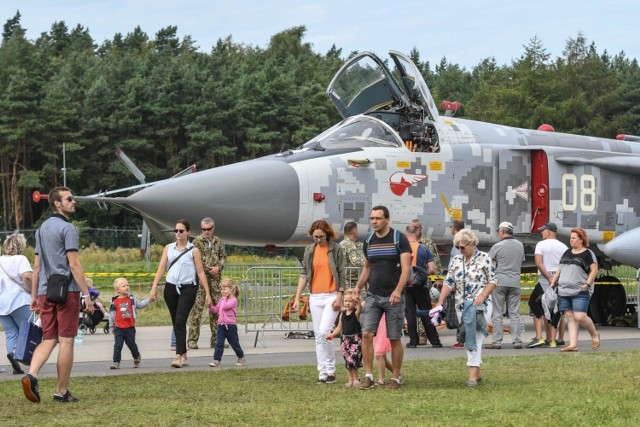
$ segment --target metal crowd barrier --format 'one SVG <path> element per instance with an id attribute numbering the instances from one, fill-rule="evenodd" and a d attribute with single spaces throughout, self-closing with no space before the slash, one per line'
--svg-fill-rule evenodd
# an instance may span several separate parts
<path id="1" fill-rule="evenodd" d="M 301 267 L 249 267 L 242 279 L 242 296 L 238 313 L 244 313 L 244 318 L 239 316 L 238 321 L 245 324 L 245 333 L 255 332 L 254 348 L 260 342 L 262 346 L 266 348 L 265 332 L 284 332 L 286 338 L 301 336 L 308 338 L 313 338 L 313 328 L 311 320 L 311 313 L 308 306 L 309 287 L 307 286 L 301 299 L 307 299 L 306 316 L 304 310 L 304 302 L 300 301 L 300 309 L 297 313 L 286 309 L 290 300 L 294 298 L 296 293 Z M 360 268 L 347 268 L 347 287 L 355 286 Z"/>

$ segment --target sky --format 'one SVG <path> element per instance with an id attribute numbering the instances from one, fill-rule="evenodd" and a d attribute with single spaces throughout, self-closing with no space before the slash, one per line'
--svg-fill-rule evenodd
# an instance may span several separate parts
<path id="1" fill-rule="evenodd" d="M 0 5 L 0 18 L 3 24 L 20 10 L 22 27 L 26 29 L 28 38 L 34 40 L 43 32 L 49 31 L 54 22 L 64 21 L 70 29 L 79 24 L 87 29 L 98 45 L 119 33 L 125 35 L 138 26 L 152 39 L 160 28 L 177 25 L 179 38 L 190 35 L 203 52 L 209 52 L 218 39 L 230 36 L 234 42 L 265 48 L 274 34 L 296 26 L 305 26 L 307 31 L 303 42 L 310 43 L 315 52 L 324 54 L 334 45 L 342 50 L 343 58 L 353 51 L 371 51 L 384 57 L 391 48 L 408 54 L 414 47 L 418 49 L 422 61 L 429 61 L 432 68 L 445 56 L 447 61 L 470 70 L 484 59 L 493 57 L 499 65 L 507 65 L 521 56 L 532 38 L 537 37 L 552 58 L 560 57 L 568 39 L 575 39 L 580 32 L 590 43 L 594 42 L 599 53 L 605 50 L 613 55 L 623 51 L 628 58 L 640 58 L 640 0 L 540 0 L 536 1 L 468 0 L 435 1 L 431 0 L 384 1 L 380 0 L 170 0 L 1 0 Z"/>

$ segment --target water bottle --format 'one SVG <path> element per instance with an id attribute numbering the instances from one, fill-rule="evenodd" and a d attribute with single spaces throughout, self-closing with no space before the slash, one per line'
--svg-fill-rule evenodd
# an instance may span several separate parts
<path id="1" fill-rule="evenodd" d="M 524 317 L 520 316 L 520 333 L 525 332 L 525 321 Z"/>
<path id="2" fill-rule="evenodd" d="M 82 328 L 78 328 L 78 330 L 77 334 L 74 339 L 75 346 L 76 345 L 82 345 L 84 340 L 84 332 Z"/>

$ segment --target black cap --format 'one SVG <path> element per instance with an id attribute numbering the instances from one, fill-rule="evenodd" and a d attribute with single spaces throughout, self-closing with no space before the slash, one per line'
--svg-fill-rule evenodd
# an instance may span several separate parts
<path id="1" fill-rule="evenodd" d="M 541 232 L 545 230 L 549 230 L 553 232 L 557 232 L 557 227 L 555 223 L 551 222 L 548 222 L 536 230 L 537 232 Z"/>

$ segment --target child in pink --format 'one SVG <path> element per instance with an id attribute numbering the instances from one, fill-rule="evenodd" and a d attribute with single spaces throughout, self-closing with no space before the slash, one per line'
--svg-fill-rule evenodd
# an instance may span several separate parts
<path id="1" fill-rule="evenodd" d="M 384 385 L 385 373 L 385 368 L 392 372 L 392 365 L 387 356 L 387 352 L 391 352 L 391 346 L 390 341 L 387 336 L 386 327 L 386 318 L 384 313 L 380 320 L 376 334 L 373 339 L 374 355 L 378 365 L 378 380 L 375 385 Z"/>
<path id="2" fill-rule="evenodd" d="M 213 359 L 209 366 L 214 367 L 220 366 L 220 362 L 224 351 L 224 344 L 226 338 L 229 344 L 235 352 L 238 359 L 236 365 L 241 366 L 245 366 L 245 358 L 244 353 L 240 345 L 238 336 L 236 314 L 237 316 L 237 298 L 239 295 L 239 290 L 232 278 L 226 278 L 221 281 L 221 292 L 222 296 L 216 305 L 209 305 L 209 311 L 214 314 L 218 314 L 218 324 L 217 335 Z"/>

